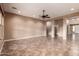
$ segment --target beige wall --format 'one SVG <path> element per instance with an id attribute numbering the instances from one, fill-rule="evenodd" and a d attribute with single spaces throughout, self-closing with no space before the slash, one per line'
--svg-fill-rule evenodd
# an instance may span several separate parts
<path id="1" fill-rule="evenodd" d="M 5 23 L 4 27 L 5 25 L 5 38 L 6 40 L 11 39 L 22 39 L 20 38 L 24 39 L 22 38 L 28 38 L 40 36 L 44 36 L 45 34 L 45 30 L 44 32 L 45 29 L 43 21 L 39 21 L 39 20 L 27 17 L 16 15 L 17 14 L 6 13 L 5 16 L 5 20 L 4 25 Z"/>

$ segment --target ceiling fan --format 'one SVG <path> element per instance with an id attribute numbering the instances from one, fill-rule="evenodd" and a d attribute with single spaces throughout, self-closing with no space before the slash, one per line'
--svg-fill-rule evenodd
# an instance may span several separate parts
<path id="1" fill-rule="evenodd" d="M 45 14 L 46 10 L 41 11 L 43 12 L 42 16 L 40 16 L 44 19 L 45 18 L 50 18 L 48 14 Z"/>

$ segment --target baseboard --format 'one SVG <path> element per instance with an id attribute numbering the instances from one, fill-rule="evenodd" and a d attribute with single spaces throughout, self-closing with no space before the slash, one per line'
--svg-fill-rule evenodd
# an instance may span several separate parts
<path id="1" fill-rule="evenodd" d="M 31 36 L 19 38 L 13 39 L 7 39 L 3 41 L 8 41 L 19 40 L 27 39 L 36 37 L 47 36 L 45 35 L 34 35 L 36 36 Z"/>

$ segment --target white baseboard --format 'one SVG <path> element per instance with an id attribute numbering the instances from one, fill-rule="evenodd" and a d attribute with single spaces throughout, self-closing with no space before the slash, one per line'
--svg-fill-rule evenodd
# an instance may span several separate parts
<path id="1" fill-rule="evenodd" d="M 47 35 L 36 35 L 34 36 L 30 36 L 19 38 L 13 39 L 9 39 L 3 41 L 8 41 L 19 40 L 27 39 L 36 37 L 45 36 Z"/>

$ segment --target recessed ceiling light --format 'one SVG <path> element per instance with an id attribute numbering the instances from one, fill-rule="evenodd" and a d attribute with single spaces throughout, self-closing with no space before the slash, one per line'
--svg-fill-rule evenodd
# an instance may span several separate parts
<path id="1" fill-rule="evenodd" d="M 18 13 L 21 13 L 21 11 L 18 11 Z"/>
<path id="2" fill-rule="evenodd" d="M 33 15 L 33 17 L 36 17 L 36 15 Z"/>
<path id="3" fill-rule="evenodd" d="M 72 11 L 76 9 L 72 8 L 70 10 Z"/>

